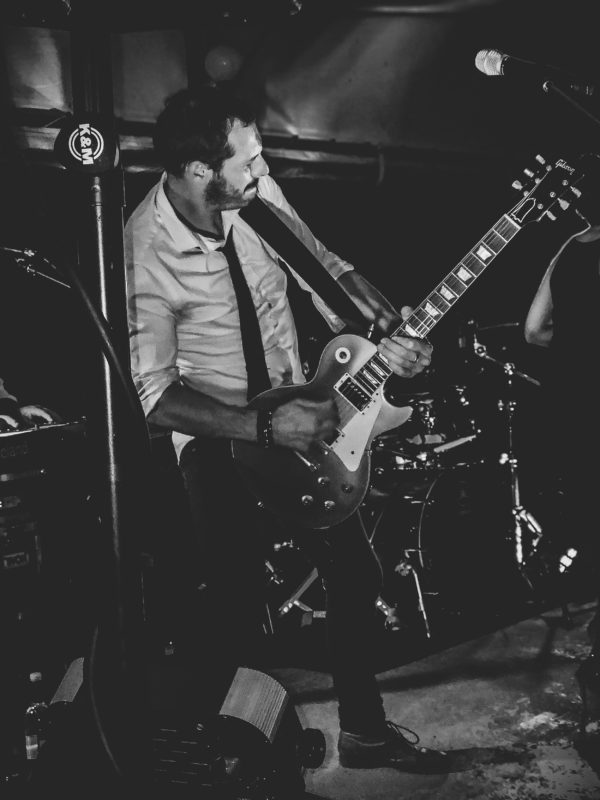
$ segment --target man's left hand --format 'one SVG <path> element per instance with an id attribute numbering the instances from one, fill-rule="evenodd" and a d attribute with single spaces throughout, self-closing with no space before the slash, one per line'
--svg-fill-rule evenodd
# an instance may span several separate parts
<path id="1" fill-rule="evenodd" d="M 433 346 L 428 342 L 417 338 L 398 336 L 382 338 L 378 346 L 379 352 L 384 356 L 393 372 L 401 377 L 410 378 L 423 371 L 431 362 Z M 413 312 L 413 308 L 406 306 L 401 309 L 402 320 L 406 320 Z"/>

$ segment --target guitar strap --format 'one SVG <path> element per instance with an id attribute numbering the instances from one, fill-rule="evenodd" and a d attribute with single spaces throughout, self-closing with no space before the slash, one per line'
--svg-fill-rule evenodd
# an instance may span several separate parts
<path id="1" fill-rule="evenodd" d="M 316 367 L 320 355 L 327 341 L 333 338 L 334 333 L 314 305 L 311 293 L 302 287 L 287 265 L 292 264 L 295 271 L 345 324 L 349 331 L 364 331 L 365 323 L 357 308 L 337 282 L 327 271 L 316 257 L 296 235 L 263 200 L 256 198 L 252 203 L 240 210 L 240 215 L 253 229 L 279 255 L 279 264 L 287 277 L 287 293 L 294 319 L 300 322 L 298 329 L 299 348 L 305 376 L 309 377 Z"/>
<path id="2" fill-rule="evenodd" d="M 264 201 L 257 197 L 251 204 L 240 210 L 240 215 L 278 254 L 287 264 L 291 264 L 293 268 L 303 279 L 346 324 L 364 328 L 364 321 L 357 308 L 350 298 L 323 266 L 318 259 L 296 235 Z M 289 276 L 289 270 L 285 270 Z"/>

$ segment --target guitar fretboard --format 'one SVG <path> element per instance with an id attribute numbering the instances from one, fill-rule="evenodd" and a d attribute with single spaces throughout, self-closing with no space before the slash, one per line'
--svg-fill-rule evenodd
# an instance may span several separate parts
<path id="1" fill-rule="evenodd" d="M 390 335 L 400 335 L 423 338 L 428 334 L 444 315 L 485 270 L 511 239 L 517 234 L 521 227 L 505 214 L 448 274 L 413 312 L 408 319 L 402 322 Z M 370 399 L 393 372 L 381 354 L 376 353 L 353 377 L 342 393 L 353 391 L 352 405 L 359 409 L 367 405 Z"/>
<path id="2" fill-rule="evenodd" d="M 484 271 L 521 228 L 505 214 L 448 274 L 402 324 L 391 335 L 405 335 L 422 338 L 428 334 L 444 315 Z"/>

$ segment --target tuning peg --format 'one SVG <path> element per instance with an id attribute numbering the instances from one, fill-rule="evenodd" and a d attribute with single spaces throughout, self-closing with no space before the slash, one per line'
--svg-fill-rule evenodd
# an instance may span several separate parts
<path id="1" fill-rule="evenodd" d="M 579 198 L 581 196 L 582 192 L 577 187 L 571 186 L 570 189 L 573 194 L 577 197 Z"/>
<path id="2" fill-rule="evenodd" d="M 559 199 L 558 203 L 563 210 L 567 210 L 570 206 L 569 202 L 563 199 Z"/>
<path id="3" fill-rule="evenodd" d="M 540 155 L 539 154 L 535 156 L 535 158 L 541 165 L 545 166 L 546 171 L 548 172 L 552 170 L 553 168 L 552 164 L 547 163 L 546 159 L 545 159 Z"/>
<path id="4" fill-rule="evenodd" d="M 552 221 L 556 221 L 557 217 L 551 212 L 550 211 L 546 211 L 546 216 L 552 220 Z"/>
<path id="5" fill-rule="evenodd" d="M 512 188 L 513 188 L 519 191 L 523 190 L 523 185 L 520 181 L 516 180 L 512 182 Z"/>
<path id="6" fill-rule="evenodd" d="M 534 176 L 534 172 L 528 168 L 525 168 L 523 171 L 526 176 L 530 178 L 531 178 Z"/>

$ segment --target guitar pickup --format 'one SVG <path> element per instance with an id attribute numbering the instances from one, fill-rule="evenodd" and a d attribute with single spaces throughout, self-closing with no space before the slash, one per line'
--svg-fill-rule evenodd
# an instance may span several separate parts
<path id="1" fill-rule="evenodd" d="M 334 389 L 358 411 L 363 411 L 369 404 L 372 398 L 347 372 L 334 386 Z"/>

